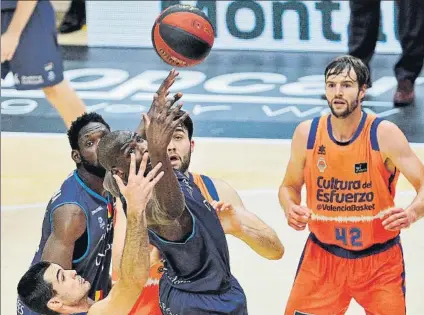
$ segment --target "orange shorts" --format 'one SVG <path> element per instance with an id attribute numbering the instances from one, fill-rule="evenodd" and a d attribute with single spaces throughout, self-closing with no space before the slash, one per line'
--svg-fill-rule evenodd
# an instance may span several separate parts
<path id="1" fill-rule="evenodd" d="M 360 251 L 350 251 L 334 245 L 323 244 L 312 233 L 308 239 L 301 257 L 297 273 L 286 308 L 285 315 L 337 315 L 345 313 L 353 297 L 365 310 L 368 315 L 406 315 L 405 296 L 405 273 L 402 249 L 399 236 L 383 244 L 377 244 L 367 249 Z"/>

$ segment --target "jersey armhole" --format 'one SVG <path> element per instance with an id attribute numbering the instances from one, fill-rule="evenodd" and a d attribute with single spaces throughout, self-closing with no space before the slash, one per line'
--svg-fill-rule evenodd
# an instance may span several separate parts
<path id="1" fill-rule="evenodd" d="M 380 151 L 377 134 L 377 130 L 379 125 L 385 119 L 379 118 L 375 118 L 371 125 L 370 134 L 370 139 L 372 150 L 376 151 Z"/>
<path id="2" fill-rule="evenodd" d="M 72 204 L 76 205 L 82 209 L 85 215 L 86 219 L 87 243 L 87 247 L 84 253 L 81 257 L 77 259 L 72 261 L 72 263 L 77 263 L 81 261 L 88 255 L 89 249 L 91 245 L 91 242 L 89 230 L 89 218 L 88 214 L 86 210 L 80 203 L 74 202 L 64 202 L 57 205 L 50 211 L 49 218 L 50 228 L 53 233 L 53 221 L 52 223 L 53 218 L 53 214 L 55 210 L 61 206 L 68 204 Z"/>
<path id="3" fill-rule="evenodd" d="M 201 175 L 201 177 L 209 193 L 213 200 L 218 201 L 219 201 L 219 196 L 215 186 L 213 182 L 209 177 L 205 175 Z"/>
<path id="4" fill-rule="evenodd" d="M 321 117 L 316 117 L 312 119 L 311 127 L 309 133 L 307 144 L 307 150 L 311 150 L 313 149 L 315 144 L 317 131 L 320 118 Z"/>
<path id="5" fill-rule="evenodd" d="M 190 235 L 184 240 L 180 241 L 169 241 L 163 238 L 153 231 L 154 230 L 148 229 L 148 230 L 157 240 L 165 244 L 179 245 L 183 245 L 190 241 L 190 240 L 194 238 L 195 234 L 196 225 L 196 221 L 195 217 L 189 209 L 187 205 L 186 206 L 187 211 L 189 211 L 190 215 L 191 215 L 193 224 L 192 225 L 192 231 Z"/>

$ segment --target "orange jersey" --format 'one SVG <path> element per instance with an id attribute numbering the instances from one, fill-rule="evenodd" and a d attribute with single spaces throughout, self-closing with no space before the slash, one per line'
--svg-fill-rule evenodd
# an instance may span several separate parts
<path id="1" fill-rule="evenodd" d="M 142 292 L 133 308 L 128 315 L 160 315 L 162 314 L 161 310 L 159 306 L 159 281 L 163 273 L 163 263 L 160 261 L 151 266 L 150 271 L 149 277 L 144 287 Z"/>
<path id="2" fill-rule="evenodd" d="M 381 219 L 386 210 L 394 206 L 395 187 L 399 176 L 398 169 L 393 175 L 387 170 L 380 154 L 377 138 L 377 127 L 381 120 L 364 112 L 359 126 L 351 140 L 347 143 L 339 143 L 333 138 L 330 115 L 314 119 L 312 123 L 307 146 L 306 162 L 304 172 L 305 182 L 307 190 L 307 205 L 312 211 L 312 215 L 309 225 L 309 229 L 322 243 L 333 244 L 351 250 L 361 250 L 378 243 L 382 243 L 397 236 L 399 232 L 388 231 L 383 228 Z"/>
<path id="3" fill-rule="evenodd" d="M 159 304 L 159 281 L 163 273 L 164 264 L 160 261 L 159 261 L 150 267 L 150 275 L 146 284 L 141 294 L 129 315 L 162 315 Z M 194 174 L 190 173 L 191 180 L 197 185 L 207 201 L 210 202 L 213 200 L 219 200 L 218 195 L 211 179 L 204 175 Z"/>

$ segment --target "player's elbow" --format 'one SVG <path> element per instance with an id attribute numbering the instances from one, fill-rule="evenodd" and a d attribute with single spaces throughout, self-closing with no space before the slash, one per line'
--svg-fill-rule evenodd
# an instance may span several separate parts
<path id="1" fill-rule="evenodd" d="M 269 260 L 279 260 L 284 256 L 285 250 L 284 246 L 280 243 L 280 245 L 276 247 L 276 249 L 274 251 L 270 252 L 268 256 L 266 258 Z"/>

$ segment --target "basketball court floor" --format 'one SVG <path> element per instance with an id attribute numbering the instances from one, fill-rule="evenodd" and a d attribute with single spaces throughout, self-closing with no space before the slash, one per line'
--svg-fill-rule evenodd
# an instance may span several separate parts
<path id="1" fill-rule="evenodd" d="M 233 271 L 245 289 L 248 299 L 249 315 L 275 315 L 283 313 L 307 234 L 290 229 L 278 204 L 277 193 L 289 158 L 290 140 L 295 126 L 302 120 L 326 113 L 326 102 L 320 98 L 323 86 L 321 76 L 326 63 L 336 55 L 330 54 L 269 53 L 257 52 L 238 53 L 213 51 L 204 64 L 181 72 L 181 80 L 175 88 L 184 92 L 185 106 L 191 113 L 195 124 L 196 145 L 190 170 L 225 179 L 238 190 L 248 209 L 255 213 L 276 230 L 286 249 L 284 257 L 278 261 L 268 261 L 261 258 L 243 243 L 228 236 Z M 28 267 L 39 241 L 45 204 L 74 167 L 61 120 L 49 106 L 39 91 L 20 92 L 13 89 L 13 77 L 8 77 L 1 85 L 1 193 L 1 314 L 10 315 L 15 314 L 16 287 L 18 279 Z M 169 70 L 168 66 L 160 62 L 153 51 L 138 49 L 89 49 L 82 47 L 64 47 L 66 74 L 89 107 L 103 115 L 113 129 L 133 129 L 137 125 L 140 114 L 150 103 L 152 93 Z M 365 105 L 365 110 L 395 122 L 403 129 L 420 159 L 424 160 L 424 76 L 417 81 L 417 103 L 408 108 L 392 108 L 391 97 L 395 86 L 392 69 L 396 56 L 379 55 L 373 62 L 374 87 L 370 92 L 372 97 Z M 402 233 L 406 265 L 407 313 L 413 315 L 423 315 L 424 272 L 422 264 L 424 260 L 423 219 Z M 405 179 L 401 177 L 396 198 L 397 206 L 405 207 L 413 200 L 415 193 Z M 352 301 L 348 315 L 365 313 Z"/>

